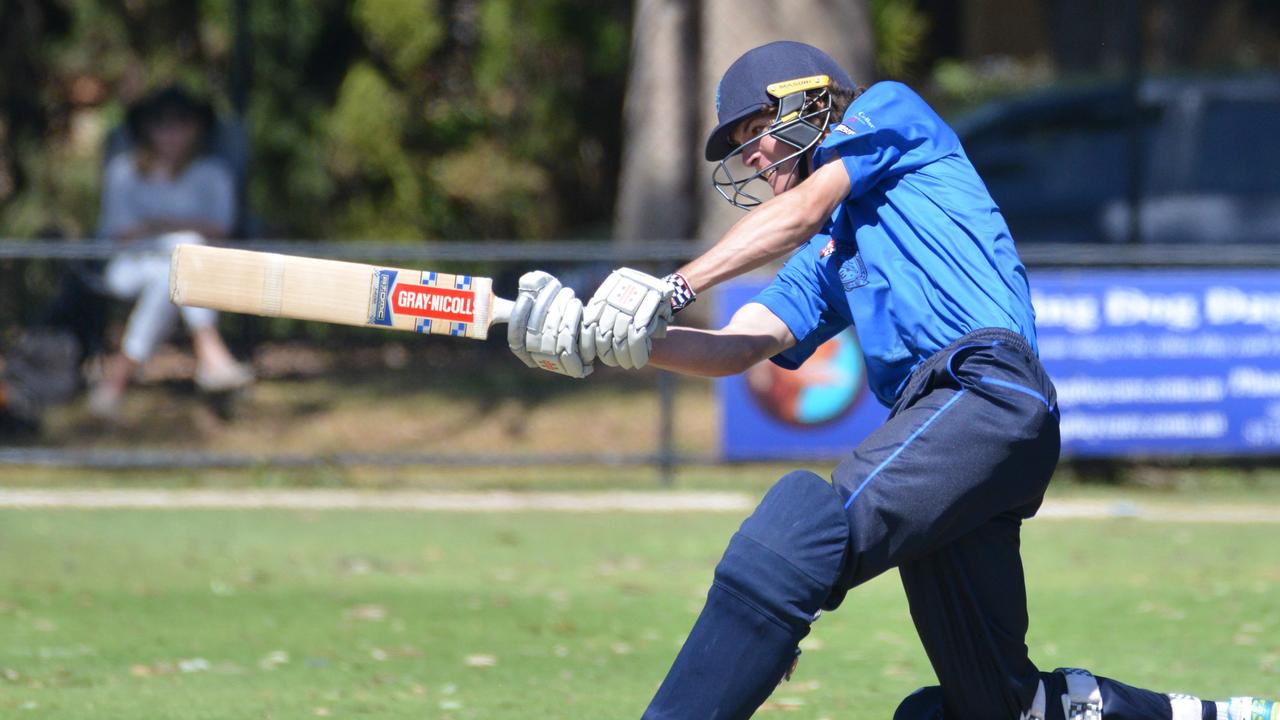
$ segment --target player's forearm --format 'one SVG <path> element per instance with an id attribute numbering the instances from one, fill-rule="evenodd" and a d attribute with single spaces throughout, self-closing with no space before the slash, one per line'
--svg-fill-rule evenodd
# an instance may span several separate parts
<path id="1" fill-rule="evenodd" d="M 840 201 L 847 196 L 850 186 L 849 178 L 841 163 L 832 163 L 820 169 L 795 188 L 772 198 L 739 220 L 710 250 L 687 264 L 680 271 L 694 292 L 700 292 L 786 255 L 807 241 L 820 230 Z"/>
<path id="2" fill-rule="evenodd" d="M 722 282 L 762 266 L 793 251 L 819 230 L 825 218 L 805 213 L 789 192 L 772 199 L 742 218 L 707 252 L 682 267 L 680 271 L 694 291 L 700 293 Z"/>
<path id="3" fill-rule="evenodd" d="M 667 336 L 653 340 L 649 364 L 683 374 L 707 377 L 721 377 L 741 373 L 757 362 L 776 353 L 782 349 L 773 337 L 737 333 L 726 330 L 715 331 L 683 327 L 668 328 Z"/>

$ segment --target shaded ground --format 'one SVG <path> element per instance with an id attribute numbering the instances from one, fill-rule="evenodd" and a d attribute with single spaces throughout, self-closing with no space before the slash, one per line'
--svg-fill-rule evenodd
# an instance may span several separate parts
<path id="1" fill-rule="evenodd" d="M 249 393 L 225 406 L 195 392 L 190 380 L 193 365 L 189 355 L 170 349 L 148 364 L 115 423 L 105 423 L 90 417 L 83 400 L 49 411 L 42 436 L 31 443 L 51 446 L 217 450 L 247 453 L 424 452 L 603 452 L 636 453 L 653 451 L 658 445 L 658 402 L 655 370 L 631 373 L 605 368 L 583 382 L 531 371 L 485 344 L 435 338 L 414 339 L 419 342 L 327 350 L 299 344 L 261 346 L 252 361 L 261 380 Z M 709 382 L 680 381 L 676 405 L 679 449 L 686 452 L 711 452 L 715 443 L 716 416 Z"/>

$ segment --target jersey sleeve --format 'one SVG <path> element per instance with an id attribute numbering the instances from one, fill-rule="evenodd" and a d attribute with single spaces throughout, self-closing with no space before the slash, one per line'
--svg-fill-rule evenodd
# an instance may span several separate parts
<path id="1" fill-rule="evenodd" d="M 828 236 L 822 235 L 795 253 L 778 274 L 774 281 L 751 300 L 766 307 L 786 325 L 796 339 L 796 344 L 771 358 L 772 362 L 786 369 L 797 369 L 825 342 L 847 327 L 849 323 L 833 311 L 822 290 L 818 265 L 818 249 L 826 244 Z"/>
<path id="2" fill-rule="evenodd" d="M 839 157 L 851 180 L 850 198 L 860 196 L 886 179 L 917 169 L 957 151 L 960 146 L 959 140 L 952 129 L 913 91 L 901 83 L 881 82 L 868 89 L 851 104 L 842 121 L 833 128 L 816 152 L 816 162 L 820 166 Z"/>

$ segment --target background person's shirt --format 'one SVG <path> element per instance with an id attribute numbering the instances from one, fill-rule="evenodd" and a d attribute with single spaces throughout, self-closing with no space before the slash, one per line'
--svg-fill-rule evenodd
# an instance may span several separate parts
<path id="1" fill-rule="evenodd" d="M 235 221 L 236 203 L 233 177 L 230 168 L 222 161 L 213 157 L 195 158 L 178 176 L 170 178 L 140 174 L 131 153 L 121 153 L 109 161 L 105 173 L 99 224 L 99 238 L 117 238 L 130 229 L 149 221 L 172 221 L 195 220 L 219 226 L 230 232 Z"/>
<path id="2" fill-rule="evenodd" d="M 866 359 L 870 387 L 881 402 L 891 407 L 914 366 L 967 333 L 985 327 L 1005 328 L 1023 335 L 1036 348 L 1034 317 L 1026 274 L 1001 213 L 961 147 L 957 134 L 912 90 L 897 82 L 880 82 L 860 94 L 815 152 L 815 167 L 839 159 L 849 174 L 852 188 L 823 230 L 792 256 L 773 283 L 752 300 L 767 307 L 789 327 L 798 344 L 771 359 L 780 366 L 793 369 L 802 364 L 819 345 L 852 324 Z"/>

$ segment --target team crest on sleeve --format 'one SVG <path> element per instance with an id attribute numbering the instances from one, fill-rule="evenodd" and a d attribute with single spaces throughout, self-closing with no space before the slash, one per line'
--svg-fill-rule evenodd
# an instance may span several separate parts
<path id="1" fill-rule="evenodd" d="M 836 249 L 836 242 L 834 238 L 831 238 L 827 244 L 819 253 L 819 259 L 825 258 L 833 254 Z"/>

